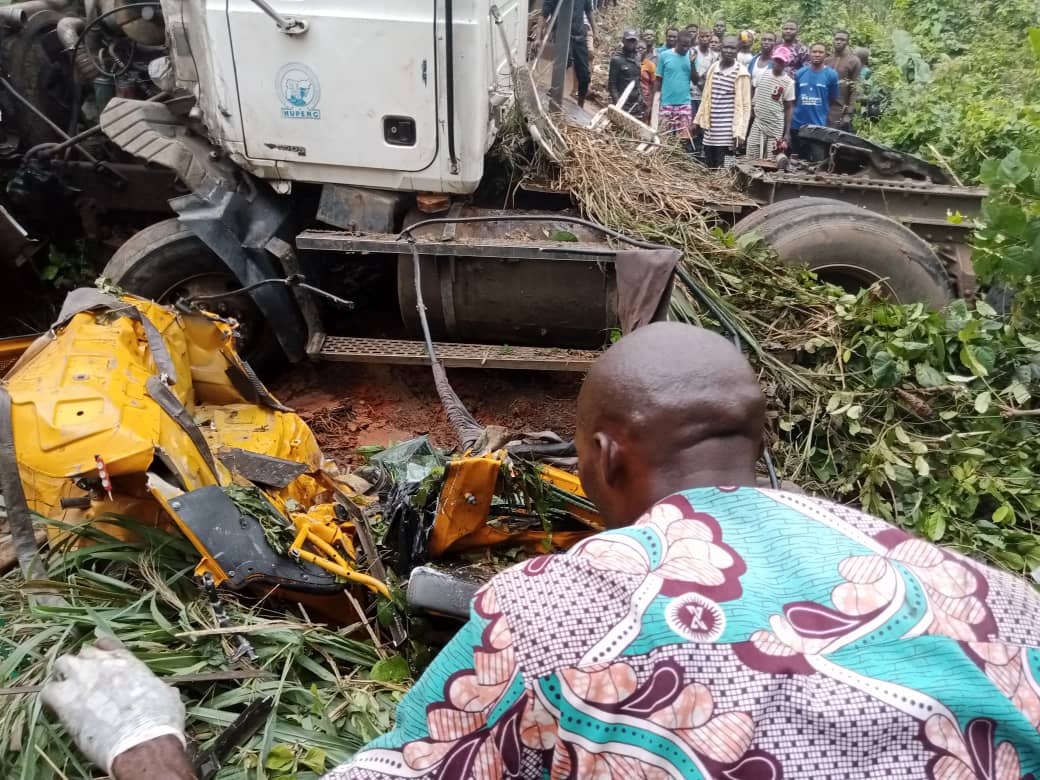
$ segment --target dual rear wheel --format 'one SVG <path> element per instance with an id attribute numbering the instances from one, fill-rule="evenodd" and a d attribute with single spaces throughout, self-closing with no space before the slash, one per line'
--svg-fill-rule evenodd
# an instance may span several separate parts
<path id="1" fill-rule="evenodd" d="M 807 267 L 823 280 L 853 292 L 877 283 L 888 300 L 905 304 L 920 301 L 937 309 L 951 301 L 955 291 L 943 264 L 928 243 L 904 226 L 878 213 L 827 198 L 804 197 L 776 202 L 758 210 L 738 222 L 731 231 L 738 236 L 757 235 L 785 265 Z"/>

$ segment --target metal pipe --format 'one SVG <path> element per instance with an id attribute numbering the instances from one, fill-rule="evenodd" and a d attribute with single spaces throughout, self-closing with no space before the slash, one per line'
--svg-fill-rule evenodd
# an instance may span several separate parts
<path id="1" fill-rule="evenodd" d="M 10 27 L 20 28 L 24 25 L 30 15 L 39 11 L 49 9 L 48 4 L 42 0 L 28 0 L 28 2 L 16 3 L 0 8 L 0 23 Z"/>
<path id="2" fill-rule="evenodd" d="M 98 42 L 98 33 L 96 29 L 92 30 L 90 34 L 90 39 L 85 45 L 77 46 L 87 26 L 86 20 L 82 17 L 76 16 L 70 16 L 59 19 L 54 30 L 65 52 L 74 52 L 73 64 L 77 77 L 77 86 L 91 82 L 98 76 L 100 71 L 94 58 L 94 50 Z M 78 105 L 78 101 L 73 100 L 74 105 Z M 77 112 L 73 112 L 74 118 Z M 70 132 L 75 130 L 71 127 Z"/>
<path id="3" fill-rule="evenodd" d="M 86 24 L 86 20 L 81 17 L 70 16 L 58 20 L 55 29 L 56 34 L 64 50 L 70 50 L 74 48 Z"/>
<path id="4" fill-rule="evenodd" d="M 26 0 L 22 2 L 14 3 L 0 8 L 0 24 L 11 26 L 18 28 L 22 27 L 33 14 L 45 10 L 64 10 L 71 4 L 71 0 Z"/>

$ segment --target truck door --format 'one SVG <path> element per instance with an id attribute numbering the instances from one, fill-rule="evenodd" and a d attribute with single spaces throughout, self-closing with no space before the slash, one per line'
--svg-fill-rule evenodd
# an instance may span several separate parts
<path id="1" fill-rule="evenodd" d="M 228 0 L 227 12 L 246 150 L 250 158 L 336 166 L 418 171 L 430 166 L 437 154 L 436 0 L 268 0 L 280 14 L 308 21 L 307 32 L 290 36 L 280 31 L 274 21 L 249 0 Z"/>

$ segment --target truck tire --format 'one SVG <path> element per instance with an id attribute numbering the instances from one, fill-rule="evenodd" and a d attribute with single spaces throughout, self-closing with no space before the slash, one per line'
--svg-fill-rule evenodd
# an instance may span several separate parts
<path id="1" fill-rule="evenodd" d="M 789 207 L 775 209 L 753 228 L 786 266 L 807 266 L 823 280 L 853 292 L 876 283 L 890 300 L 902 304 L 920 302 L 939 309 L 954 298 L 954 288 L 944 266 L 927 242 L 902 225 L 878 213 L 832 200 L 807 198 L 794 200 Z"/>
<path id="2" fill-rule="evenodd" d="M 101 274 L 128 292 L 163 303 L 172 303 L 181 298 L 223 292 L 236 289 L 242 284 L 211 250 L 189 229 L 174 217 L 154 224 L 135 234 L 116 251 Z M 235 318 L 241 326 L 237 345 L 240 355 L 260 373 L 266 373 L 284 361 L 284 356 L 273 329 L 248 295 L 244 294 L 206 305 L 210 311 Z"/>
<path id="3" fill-rule="evenodd" d="M 850 209 L 858 208 L 834 199 L 818 197 L 803 196 L 774 202 L 758 209 L 744 217 L 734 224 L 731 230 L 732 234 L 739 237 L 755 232 L 761 235 L 761 226 L 775 215 L 790 215 L 794 211 L 813 206 L 831 208 L 845 206 Z"/>

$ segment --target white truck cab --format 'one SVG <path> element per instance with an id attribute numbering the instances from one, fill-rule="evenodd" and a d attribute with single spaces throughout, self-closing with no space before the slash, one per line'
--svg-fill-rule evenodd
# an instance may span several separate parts
<path id="1" fill-rule="evenodd" d="M 390 190 L 465 194 L 475 190 L 483 175 L 483 159 L 496 134 L 512 92 L 510 59 L 522 56 L 527 34 L 528 0 L 316 0 L 271 0 L 274 11 L 303 24 L 289 33 L 252 0 L 162 0 L 175 85 L 193 93 L 211 141 L 225 150 L 238 166 L 278 186 L 279 182 L 318 182 Z"/>

